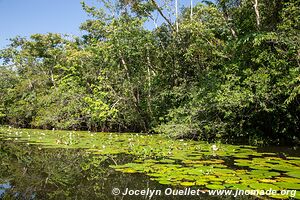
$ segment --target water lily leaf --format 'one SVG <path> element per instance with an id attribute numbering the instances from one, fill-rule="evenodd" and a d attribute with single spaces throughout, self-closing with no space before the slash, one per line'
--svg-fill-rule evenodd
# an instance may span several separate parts
<path id="1" fill-rule="evenodd" d="M 277 190 L 281 189 L 277 186 L 272 184 L 264 183 L 253 183 L 249 185 L 250 187 L 256 190 L 268 190 L 270 189 Z"/>
<path id="2" fill-rule="evenodd" d="M 291 197 L 296 199 L 300 199 L 300 191 L 296 191 L 296 192 L 295 196 L 291 196 Z"/>
<path id="3" fill-rule="evenodd" d="M 200 185 L 198 186 L 202 185 L 206 185 L 208 183 L 204 181 L 196 181 L 196 184 L 194 185 Z"/>
<path id="4" fill-rule="evenodd" d="M 292 177 L 299 178 L 300 178 L 300 170 L 296 171 L 291 171 L 286 173 L 287 175 Z"/>
<path id="5" fill-rule="evenodd" d="M 271 197 L 275 199 L 289 199 L 289 196 L 287 195 L 275 194 L 277 195 L 269 195 L 269 197 Z"/>
<path id="6" fill-rule="evenodd" d="M 275 170 L 279 171 L 286 172 L 297 170 L 299 170 L 299 167 L 291 165 L 287 163 L 286 164 L 276 165 L 272 166 L 272 169 Z"/>
<path id="7" fill-rule="evenodd" d="M 264 173 L 269 173 L 269 171 L 265 170 L 252 170 L 251 169 L 250 174 L 259 175 L 266 174 Z"/>
<path id="8" fill-rule="evenodd" d="M 164 185 L 168 185 L 172 184 L 172 182 L 168 180 L 159 180 L 159 183 Z"/>
<path id="9" fill-rule="evenodd" d="M 252 169 L 263 170 L 270 170 L 271 168 L 267 166 L 259 165 L 251 165 L 248 167 Z"/>
<path id="10" fill-rule="evenodd" d="M 249 185 L 255 183 L 257 183 L 257 179 L 241 179 L 240 182 L 245 185 Z"/>
<path id="11" fill-rule="evenodd" d="M 300 184 L 298 183 L 284 182 L 275 182 L 277 183 L 273 183 L 282 189 L 296 189 L 300 190 Z"/>
<path id="12" fill-rule="evenodd" d="M 280 175 L 280 173 L 272 171 L 270 172 L 268 172 L 264 173 L 264 174 L 266 178 L 269 177 L 267 178 L 275 177 Z"/>
<path id="13" fill-rule="evenodd" d="M 242 184 L 224 184 L 225 187 L 230 189 L 239 190 L 247 190 L 250 188 L 246 185 Z"/>
<path id="14" fill-rule="evenodd" d="M 259 182 L 266 183 L 273 183 L 278 181 L 271 179 L 270 179 L 260 179 Z"/>
<path id="15" fill-rule="evenodd" d="M 300 157 L 287 157 L 287 159 L 292 160 L 300 160 Z"/>
<path id="16" fill-rule="evenodd" d="M 211 164 L 213 165 L 209 165 L 212 166 L 214 168 L 225 168 L 229 167 L 223 164 Z"/>
<path id="17" fill-rule="evenodd" d="M 300 183 L 300 179 L 296 178 L 286 177 L 278 177 L 276 180 L 279 182 L 287 182 L 296 183 Z"/>
<path id="18" fill-rule="evenodd" d="M 129 168 L 125 168 L 127 169 L 117 169 L 124 173 L 136 173 L 137 171 L 133 169 Z"/>
<path id="19" fill-rule="evenodd" d="M 194 186 L 195 184 L 195 182 L 181 182 L 180 185 L 190 187 L 190 186 Z"/>
<path id="20" fill-rule="evenodd" d="M 242 175 L 247 173 L 249 171 L 245 170 L 235 170 L 235 173 L 238 175 Z"/>
<path id="21" fill-rule="evenodd" d="M 215 190 L 225 189 L 225 186 L 221 185 L 208 184 L 207 186 L 206 184 L 206 188 L 210 189 Z"/>
<path id="22" fill-rule="evenodd" d="M 225 183 L 231 184 L 235 184 L 241 182 L 238 180 L 226 180 Z"/>
<path id="23" fill-rule="evenodd" d="M 183 163 L 188 164 L 217 164 L 224 163 L 224 161 L 222 160 L 184 160 Z"/>
<path id="24" fill-rule="evenodd" d="M 175 160 L 169 159 L 163 159 L 158 161 L 160 163 L 175 163 Z"/>

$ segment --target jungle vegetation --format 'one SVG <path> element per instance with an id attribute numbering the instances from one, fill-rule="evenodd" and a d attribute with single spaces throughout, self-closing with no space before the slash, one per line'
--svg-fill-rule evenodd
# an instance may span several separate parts
<path id="1" fill-rule="evenodd" d="M 3 62 L 0 72 L 0 123 L 16 127 L 127 132 L 163 133 L 178 138 L 195 138 L 203 140 L 212 140 L 221 139 L 225 141 L 239 139 L 252 141 L 260 139 L 270 142 L 288 142 L 298 140 L 300 129 L 300 21 L 300 0 L 228 0 L 206 1 L 202 3 L 179 8 L 177 0 L 160 1 L 154 0 L 121 0 L 112 2 L 104 1 L 96 8 L 82 3 L 83 8 L 91 18 L 79 26 L 85 33 L 81 38 L 57 33 L 35 34 L 28 38 L 20 37 L 12 38 L 10 45 L 0 51 L 0 57 Z M 149 28 L 149 24 L 153 24 L 153 28 Z"/>

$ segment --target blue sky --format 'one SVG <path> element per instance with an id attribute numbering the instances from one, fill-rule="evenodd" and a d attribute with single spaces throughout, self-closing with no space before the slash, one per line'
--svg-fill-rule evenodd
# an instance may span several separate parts
<path id="1" fill-rule="evenodd" d="M 79 29 L 79 25 L 87 19 L 88 17 L 82 9 L 80 4 L 81 0 L 0 0 L 0 49 L 4 47 L 10 42 L 7 39 L 14 37 L 18 35 L 23 36 L 28 36 L 35 33 L 41 33 L 54 32 L 70 34 L 77 35 L 82 35 Z M 90 5 L 96 4 L 96 1 L 90 0 L 85 1 Z"/>
<path id="2" fill-rule="evenodd" d="M 29 36 L 35 33 L 43 33 L 52 32 L 57 33 L 70 34 L 79 36 L 83 34 L 79 29 L 80 24 L 88 18 L 87 14 L 82 10 L 80 3 L 82 0 L 0 0 L 0 49 L 4 48 L 9 43 L 8 39 L 17 36 Z M 84 0 L 89 5 L 100 5 L 96 0 Z M 190 0 L 179 0 L 181 6 L 189 4 Z M 193 0 L 196 4 L 200 0 Z"/>

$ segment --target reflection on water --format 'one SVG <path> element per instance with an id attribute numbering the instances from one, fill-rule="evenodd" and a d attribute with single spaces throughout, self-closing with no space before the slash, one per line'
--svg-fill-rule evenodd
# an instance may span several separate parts
<path id="1" fill-rule="evenodd" d="M 202 142 L 178 140 L 172 140 L 161 135 L 115 134 L 66 131 L 55 131 L 12 129 L 5 129 L 0 127 L 0 199 L 74 199 L 127 200 L 153 199 L 158 200 L 229 199 L 258 199 L 253 196 L 208 196 L 207 189 L 260 189 L 267 190 L 267 188 L 290 189 L 300 190 L 300 166 L 299 149 L 291 147 L 278 147 L 258 148 L 251 146 L 217 144 L 217 150 L 213 150 L 210 144 Z M 151 197 L 147 196 L 124 196 L 120 195 L 114 196 L 112 192 L 113 188 L 118 188 L 123 193 L 127 188 L 131 190 L 155 190 L 164 192 L 169 187 L 176 189 L 183 189 L 187 188 L 200 189 L 206 193 L 194 196 L 171 196 L 159 195 Z"/>
<path id="2" fill-rule="evenodd" d="M 141 199 L 148 199 L 147 197 L 139 196 L 113 196 L 111 192 L 113 188 L 118 187 L 121 191 L 125 191 L 125 188 L 136 189 L 144 189 L 149 188 L 155 190 L 164 190 L 168 186 L 159 185 L 156 181 L 152 181 L 146 176 L 139 174 L 125 174 L 115 171 L 107 166 L 114 163 L 125 163 L 130 161 L 130 157 L 123 155 L 118 156 L 114 161 L 108 159 L 103 162 L 103 157 L 90 154 L 83 150 L 73 149 L 42 149 L 37 146 L 9 141 L 0 141 L 0 184 L 0 198 L 5 199 L 94 199 L 109 200 L 116 199 L 120 200 Z M 209 199 L 235 199 L 232 197 L 209 197 L 204 194 L 197 197 L 185 196 L 170 196 L 166 197 L 160 196 L 154 196 L 152 199 Z"/>

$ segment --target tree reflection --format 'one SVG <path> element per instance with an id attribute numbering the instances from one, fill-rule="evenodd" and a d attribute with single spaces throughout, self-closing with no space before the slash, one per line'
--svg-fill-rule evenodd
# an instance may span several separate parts
<path id="1" fill-rule="evenodd" d="M 5 200 L 14 199 L 26 200 L 29 199 L 76 199 L 125 200 L 132 200 L 149 199 L 149 197 L 143 196 L 114 196 L 110 193 L 114 187 L 120 188 L 123 192 L 125 188 L 136 189 L 145 189 L 147 188 L 163 190 L 168 187 L 151 180 L 143 174 L 125 174 L 115 171 L 109 167 L 109 165 L 127 163 L 132 161 L 133 157 L 123 154 L 116 156 L 109 155 L 105 156 L 99 155 L 94 155 L 82 149 L 43 148 L 37 145 L 33 145 L 12 141 L 0 141 L 0 198 Z M 204 195 L 195 197 L 187 196 L 168 196 L 167 199 L 181 200 L 188 199 L 233 199 L 233 197 L 211 197 Z M 152 200 L 164 199 L 167 197 L 161 196 L 153 196 Z M 239 197 L 239 199 L 252 199 L 248 196 L 244 197 Z"/>

